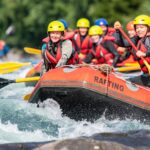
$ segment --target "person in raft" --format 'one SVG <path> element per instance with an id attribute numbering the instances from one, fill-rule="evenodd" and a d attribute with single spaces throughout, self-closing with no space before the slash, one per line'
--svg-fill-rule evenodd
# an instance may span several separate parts
<path id="1" fill-rule="evenodd" d="M 60 67 L 64 65 L 70 64 L 74 64 L 73 50 L 72 46 L 72 42 L 69 40 L 65 38 L 64 34 L 65 28 L 62 22 L 58 21 L 53 21 L 49 23 L 47 30 L 48 35 L 49 39 L 46 44 L 46 49 L 44 50 L 42 50 L 42 56 L 43 58 L 46 71 L 47 71 L 56 67 Z"/>
<path id="2" fill-rule="evenodd" d="M 108 50 L 109 48 L 110 47 L 106 47 L 105 42 L 103 39 L 102 34 L 103 36 L 103 31 L 101 27 L 96 25 L 92 26 L 89 30 L 89 35 L 91 39 L 93 44 L 92 45 L 92 49 L 91 49 L 89 54 L 88 54 L 84 60 L 85 63 L 99 64 L 103 64 L 104 63 L 112 65 L 113 63 L 113 57 L 114 57 L 112 53 Z M 106 43 L 109 44 L 109 42 Z"/>
<path id="3" fill-rule="evenodd" d="M 136 52 L 136 56 L 138 59 L 138 61 L 140 65 L 141 69 L 143 72 L 143 74 L 137 77 L 129 79 L 131 80 L 129 81 L 131 81 L 138 84 L 150 87 L 150 74 L 147 67 L 146 66 L 141 58 L 142 57 L 146 60 L 149 66 L 150 66 L 150 17 L 146 15 L 141 15 L 137 16 L 134 20 L 134 26 L 136 33 L 139 38 L 138 44 L 137 45 L 138 51 Z"/>
<path id="4" fill-rule="evenodd" d="M 90 21 L 86 18 L 82 18 L 78 19 L 76 26 L 77 28 L 78 29 L 74 31 L 74 36 L 72 38 L 74 48 L 77 53 L 76 58 L 78 61 L 78 63 L 82 63 L 82 61 L 86 56 L 89 52 L 92 47 L 92 43 L 88 34 L 88 31 L 90 27 Z"/>

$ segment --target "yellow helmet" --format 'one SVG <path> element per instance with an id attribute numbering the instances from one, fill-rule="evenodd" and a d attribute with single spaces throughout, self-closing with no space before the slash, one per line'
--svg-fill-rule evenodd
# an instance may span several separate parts
<path id="1" fill-rule="evenodd" d="M 133 25 L 141 24 L 150 26 L 150 17 L 146 15 L 140 15 L 135 18 L 133 23 L 135 24 Z"/>
<path id="2" fill-rule="evenodd" d="M 53 21 L 49 23 L 47 30 L 47 32 L 58 31 L 59 31 L 63 32 L 65 29 L 65 28 L 62 22 L 58 21 Z"/>
<path id="3" fill-rule="evenodd" d="M 96 25 L 92 26 L 89 30 L 89 34 L 90 36 L 95 35 L 102 35 L 103 33 L 103 31 L 101 27 Z"/>
<path id="4" fill-rule="evenodd" d="M 84 18 L 82 18 L 77 21 L 77 26 L 78 28 L 82 27 L 85 28 L 83 27 L 88 28 L 90 27 L 90 23 L 88 19 Z"/>

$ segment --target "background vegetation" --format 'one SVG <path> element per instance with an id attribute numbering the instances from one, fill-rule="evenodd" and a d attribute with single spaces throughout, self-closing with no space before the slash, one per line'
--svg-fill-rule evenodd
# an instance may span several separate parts
<path id="1" fill-rule="evenodd" d="M 41 41 L 46 35 L 47 26 L 50 21 L 58 19 L 65 19 L 68 23 L 71 28 L 75 28 L 76 22 L 79 18 L 83 17 L 87 17 L 91 21 L 91 25 L 93 24 L 95 19 L 102 17 L 107 19 L 112 26 L 115 20 L 119 20 L 125 25 L 129 21 L 133 19 L 137 15 L 141 14 L 145 14 L 150 15 L 150 10 L 149 8 L 150 4 L 150 0 L 92 0 L 32 0 L 34 1 L 28 0 L 0 0 L 0 39 L 4 38 L 6 29 L 11 25 L 14 25 L 15 29 L 15 33 L 11 36 L 7 37 L 7 41 L 12 47 L 16 47 L 21 49 L 26 46 L 37 47 L 35 48 L 40 48 L 41 45 Z"/>

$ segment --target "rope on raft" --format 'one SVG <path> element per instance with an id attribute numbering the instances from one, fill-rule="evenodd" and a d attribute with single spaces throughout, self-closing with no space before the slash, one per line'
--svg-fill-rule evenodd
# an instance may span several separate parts
<path id="1" fill-rule="evenodd" d="M 108 64 L 106 64 L 94 65 L 83 63 L 85 64 L 79 64 L 76 66 L 81 67 L 91 67 L 98 70 L 107 75 L 108 74 L 109 74 L 113 71 L 113 67 Z"/>

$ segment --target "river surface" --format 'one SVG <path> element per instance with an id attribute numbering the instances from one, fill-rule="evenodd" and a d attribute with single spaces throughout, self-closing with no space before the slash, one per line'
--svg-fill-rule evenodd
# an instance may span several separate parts
<path id="1" fill-rule="evenodd" d="M 128 119 L 120 121 L 119 119 L 112 120 L 110 121 L 106 119 L 103 116 L 94 122 L 93 123 L 85 121 L 76 121 L 62 115 L 61 110 L 59 106 L 54 100 L 50 99 L 52 105 L 45 108 L 39 108 L 34 104 L 30 104 L 23 100 L 24 95 L 28 94 L 32 91 L 33 87 L 26 87 L 24 83 L 14 83 L 0 89 L 0 143 L 29 142 L 36 142 L 56 140 L 61 139 L 72 138 L 82 136 L 90 136 L 96 133 L 109 132 L 127 132 L 133 130 L 139 130 L 143 129 L 150 130 L 150 125 L 143 124 L 138 120 L 132 120 Z M 0 77 L 10 79 L 16 79 L 25 76 L 26 72 L 31 68 L 27 67 L 15 72 L 10 74 L 0 75 Z"/>

